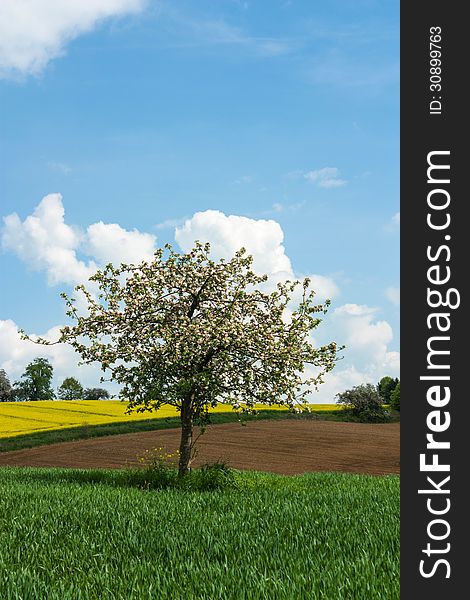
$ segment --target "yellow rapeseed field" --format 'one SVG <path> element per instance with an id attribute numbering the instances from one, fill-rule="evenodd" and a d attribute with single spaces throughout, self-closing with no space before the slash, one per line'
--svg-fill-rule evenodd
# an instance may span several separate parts
<path id="1" fill-rule="evenodd" d="M 164 406 L 155 412 L 124 414 L 128 403 L 115 400 L 83 401 L 57 401 L 8 402 L 0 403 L 0 438 L 8 438 L 43 431 L 62 429 L 75 427 L 149 419 L 173 417 L 178 415 L 176 409 L 170 406 Z M 326 404 L 310 405 L 316 410 L 330 410 L 338 408 L 338 405 Z M 232 411 L 231 406 L 219 405 L 212 412 L 225 412 Z M 283 407 L 275 406 L 268 407 L 259 405 L 258 409 L 278 409 Z"/>

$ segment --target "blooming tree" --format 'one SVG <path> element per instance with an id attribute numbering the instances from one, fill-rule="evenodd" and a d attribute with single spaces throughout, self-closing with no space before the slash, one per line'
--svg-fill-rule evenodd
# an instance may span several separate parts
<path id="1" fill-rule="evenodd" d="M 122 385 L 121 396 L 128 399 L 128 410 L 153 411 L 165 403 L 176 407 L 181 416 L 181 434 L 179 472 L 182 476 L 190 470 L 194 424 L 208 418 L 209 410 L 221 401 L 236 407 L 241 404 L 248 410 L 257 403 L 293 406 L 298 402 L 305 402 L 309 390 L 322 382 L 323 375 L 334 367 L 337 347 L 335 342 L 315 348 L 309 340 L 309 333 L 321 323 L 318 314 L 326 312 L 329 300 L 322 305 L 314 303 L 314 292 L 309 290 L 309 281 L 278 283 L 276 290 L 268 293 L 260 289 L 268 277 L 253 273 L 252 259 L 243 248 L 230 260 L 213 261 L 210 257 L 210 245 L 197 242 L 189 253 L 179 254 L 168 245 L 156 251 L 152 262 L 117 267 L 109 264 L 90 278 L 99 291 L 96 295 L 82 285 L 77 286 L 87 300 L 88 310 L 85 316 L 79 313 L 74 300 L 63 293 L 73 325 L 62 328 L 60 341 L 71 344 L 85 363 L 99 362 L 115 381 Z M 295 309 L 289 310 L 292 293 L 297 286 L 302 286 L 301 298 Z M 315 376 L 305 377 L 305 364 L 315 365 Z"/>

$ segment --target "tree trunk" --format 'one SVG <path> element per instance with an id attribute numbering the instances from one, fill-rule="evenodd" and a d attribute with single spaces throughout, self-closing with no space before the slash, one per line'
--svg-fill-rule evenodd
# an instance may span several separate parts
<path id="1" fill-rule="evenodd" d="M 179 475 L 182 476 L 187 475 L 190 471 L 192 445 L 193 431 L 193 418 L 191 402 L 190 398 L 183 400 L 181 411 L 181 439 L 180 446 L 179 469 Z"/>

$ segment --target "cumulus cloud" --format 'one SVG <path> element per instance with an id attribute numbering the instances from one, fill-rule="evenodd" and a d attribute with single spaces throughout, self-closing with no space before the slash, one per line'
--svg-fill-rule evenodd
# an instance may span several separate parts
<path id="1" fill-rule="evenodd" d="M 340 187 L 346 184 L 347 181 L 339 177 L 339 172 L 338 168 L 334 167 L 325 167 L 320 169 L 316 170 L 309 171 L 303 174 L 303 177 L 310 182 L 314 183 L 320 187 L 325 188 L 333 188 Z"/>
<path id="2" fill-rule="evenodd" d="M 376 320 L 377 309 L 366 305 L 346 304 L 335 309 L 332 318 L 341 340 L 347 347 L 346 353 L 356 362 L 367 366 L 370 372 L 376 374 L 390 368 L 391 372 L 383 374 L 396 374 L 399 368 L 399 356 L 397 352 L 391 352 L 387 349 L 393 338 L 392 328 L 386 320 Z"/>
<path id="3" fill-rule="evenodd" d="M 82 34 L 92 30 L 99 23 L 107 19 L 137 12 L 143 9 L 146 0 L 84 0 L 68 2 L 63 0 L 3 0 L 0 4 L 0 76 L 7 76 L 15 74 L 36 74 L 42 71 L 49 61 L 64 54 L 66 45 L 72 40 Z"/>
<path id="4" fill-rule="evenodd" d="M 196 213 L 180 227 L 176 229 L 175 238 L 182 250 L 186 252 L 192 248 L 196 240 L 203 242 L 210 241 L 212 253 L 215 258 L 231 258 L 236 251 L 243 247 L 254 257 L 253 267 L 256 272 L 269 275 L 272 285 L 281 280 L 301 278 L 301 275 L 295 274 L 289 257 L 285 254 L 284 236 L 281 226 L 275 220 L 255 219 L 234 215 L 225 215 L 222 211 L 209 210 Z M 325 276 L 313 274 L 309 276 L 312 281 L 312 288 L 316 291 L 319 298 L 331 298 L 338 294 L 338 288 L 333 280 Z"/>
<path id="5" fill-rule="evenodd" d="M 309 274 L 308 276 L 311 281 L 311 288 L 316 291 L 317 296 L 323 299 L 332 299 L 336 297 L 339 293 L 339 289 L 337 285 L 334 280 L 328 277 L 320 275 L 314 274 Z"/>
<path id="6" fill-rule="evenodd" d="M 398 212 L 392 217 L 392 221 L 395 225 L 400 226 L 400 212 Z"/>
<path id="7" fill-rule="evenodd" d="M 61 194 L 48 194 L 23 222 L 16 213 L 4 217 L 4 225 L 1 236 L 3 248 L 12 251 L 31 268 L 38 271 L 45 271 L 50 285 L 62 283 L 72 285 L 85 282 L 101 266 L 110 262 L 117 264 L 124 262 L 139 262 L 143 260 L 151 260 L 155 249 L 156 236 L 146 233 L 142 233 L 137 230 L 128 231 L 116 224 L 94 223 L 87 228 L 86 232 L 67 224 L 64 219 L 65 213 Z M 77 258 L 79 252 L 89 257 L 87 261 Z"/>
<path id="8" fill-rule="evenodd" d="M 342 327 L 346 335 L 345 343 L 356 348 L 364 348 L 371 352 L 373 356 L 378 356 L 385 353 L 387 345 L 393 338 L 392 327 L 385 321 L 380 321 L 374 322 L 374 316 L 377 311 L 377 309 L 364 305 L 350 304 L 346 304 L 335 309 L 333 314 L 336 319 L 341 319 Z"/>
<path id="9" fill-rule="evenodd" d="M 85 281 L 96 270 L 97 266 L 93 261 L 85 262 L 77 258 L 76 251 L 81 241 L 81 235 L 79 231 L 64 222 L 64 210 L 61 194 L 48 194 L 40 203 L 31 214 L 22 222 L 16 212 L 4 217 L 4 227 L 2 233 L 2 247 L 14 252 L 34 270 L 46 270 L 50 286 L 60 283 L 74 284 Z"/>
<path id="10" fill-rule="evenodd" d="M 0 368 L 4 369 L 12 382 L 20 378 L 27 364 L 37 357 L 47 358 L 51 363 L 54 369 L 54 377 L 53 384 L 56 388 L 66 377 L 73 376 L 77 377 L 85 387 L 98 386 L 102 373 L 98 365 L 85 365 L 78 367 L 77 362 L 77 356 L 71 346 L 64 344 L 60 344 L 49 346 L 37 345 L 30 341 L 21 340 L 17 324 L 12 319 L 0 320 Z M 55 326 L 40 336 L 50 341 L 56 341 L 60 334 L 60 326 Z M 108 385 L 108 389 L 113 389 Z"/>
<path id="11" fill-rule="evenodd" d="M 128 263 L 138 263 L 142 261 L 152 261 L 155 249 L 156 239 L 154 235 L 146 233 L 142 233 L 135 229 L 131 231 L 126 230 L 117 224 L 106 224 L 101 221 L 90 225 L 87 229 L 87 240 L 86 247 L 87 253 L 96 258 L 100 264 L 105 264 L 111 261 L 113 264 Z"/>
<path id="12" fill-rule="evenodd" d="M 183 226 L 176 229 L 175 238 L 182 250 L 186 252 L 192 248 L 196 240 L 203 242 L 210 241 L 213 255 L 217 258 L 230 259 L 243 245 L 254 258 L 254 267 L 257 272 L 288 277 L 292 275 L 292 268 L 290 260 L 285 253 L 283 242 L 284 235 L 279 223 L 273 220 L 257 220 L 241 216 L 232 215 L 226 216 L 223 212 L 215 210 L 208 210 L 203 212 L 197 212 L 191 218 L 186 220 Z"/>
<path id="13" fill-rule="evenodd" d="M 360 384 L 369 383 L 375 384 L 385 375 L 398 377 L 400 372 L 400 353 L 388 349 L 393 340 L 393 333 L 392 328 L 388 322 L 377 318 L 379 308 L 351 303 L 347 303 L 337 308 L 325 318 L 323 323 L 318 330 L 318 343 L 326 343 L 333 340 L 339 344 L 347 346 L 341 352 L 343 359 L 339 360 L 332 372 L 327 374 L 324 382 L 310 397 L 309 401 L 316 403 L 326 403 L 335 402 L 335 395 Z M 306 374 L 314 374 L 315 370 L 309 367 Z"/>

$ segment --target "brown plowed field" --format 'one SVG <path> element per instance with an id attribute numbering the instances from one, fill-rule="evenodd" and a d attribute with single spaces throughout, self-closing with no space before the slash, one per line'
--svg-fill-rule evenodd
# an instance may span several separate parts
<path id="1" fill-rule="evenodd" d="M 224 461 L 234 468 L 273 472 L 288 475 L 319 471 L 335 471 L 378 475 L 399 473 L 399 424 L 364 424 L 322 421 L 283 420 L 249 423 L 244 427 L 238 424 L 211 425 L 197 442 L 198 452 L 193 465 L 197 466 L 207 462 Z M 178 448 L 180 431 L 175 429 L 112 436 L 54 444 L 0 454 L 0 465 L 44 467 L 95 468 L 117 468 L 137 464 L 137 457 L 148 449 L 163 447 L 165 452 L 173 452 Z"/>

